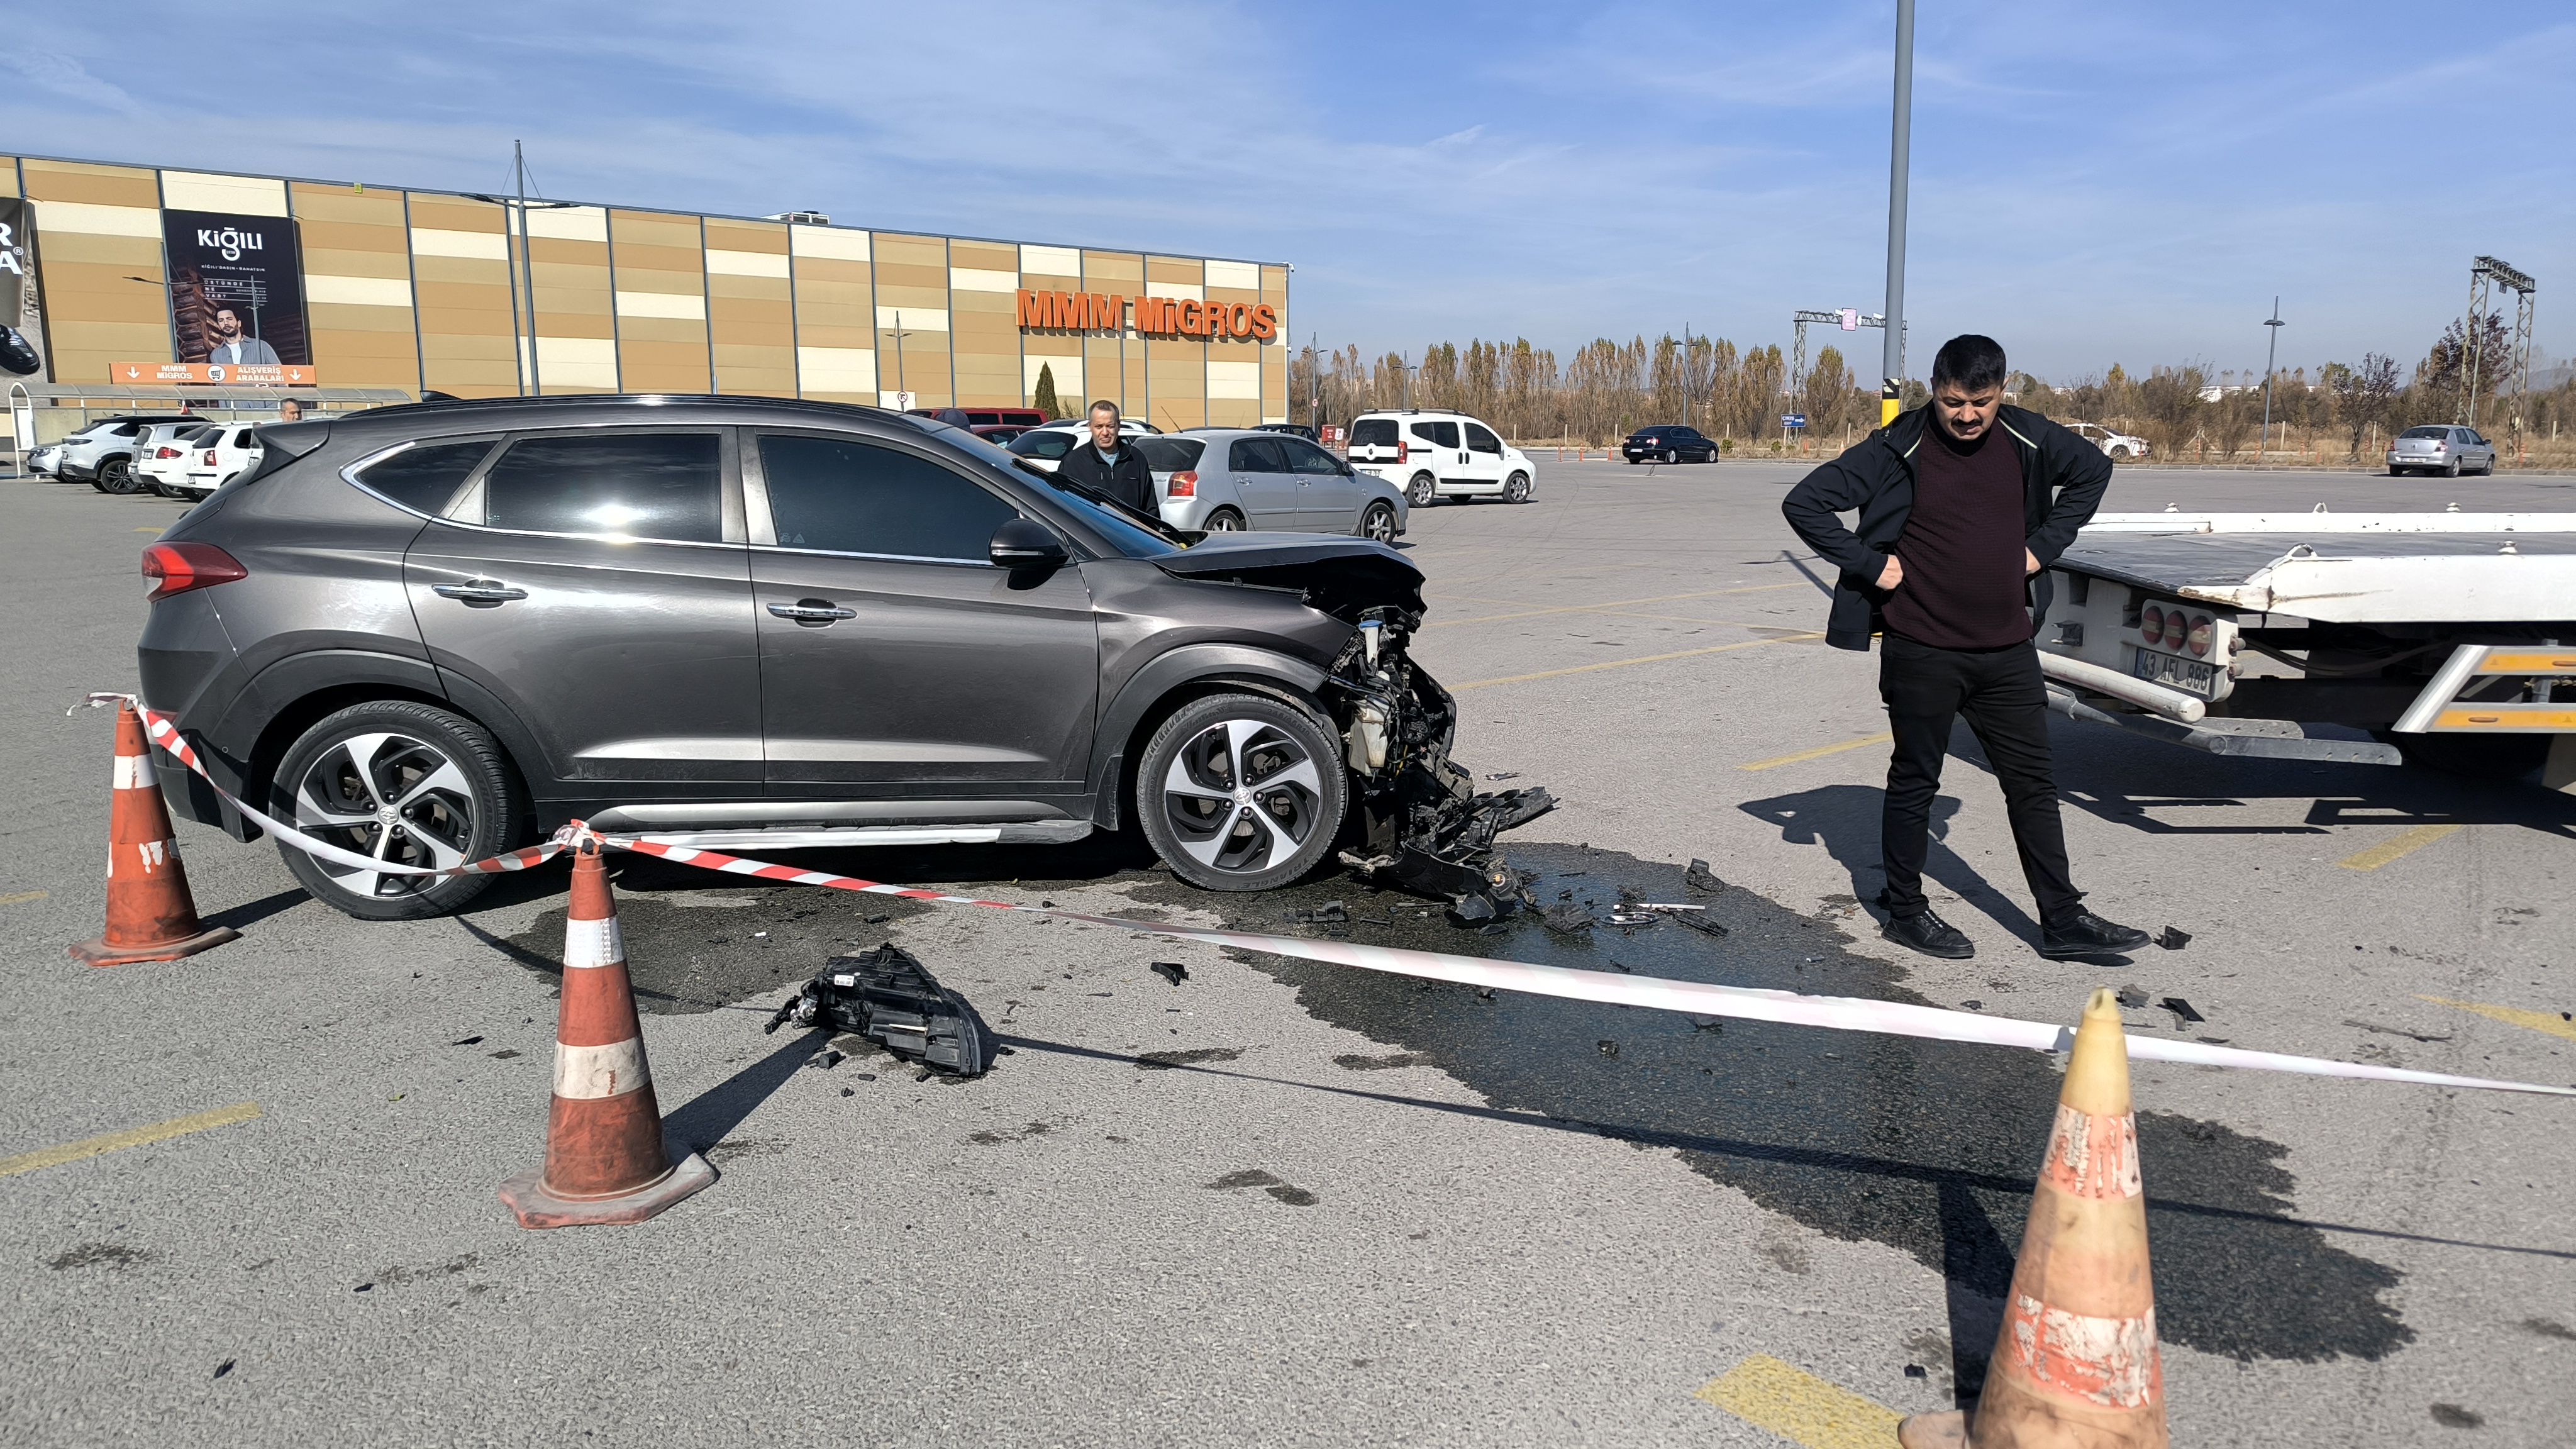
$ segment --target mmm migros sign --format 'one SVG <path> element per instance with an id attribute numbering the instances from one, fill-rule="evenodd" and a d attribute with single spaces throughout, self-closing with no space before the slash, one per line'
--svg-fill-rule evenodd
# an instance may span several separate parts
<path id="1" fill-rule="evenodd" d="M 1271 341 L 1277 334 L 1276 310 L 1270 303 L 1204 302 L 1196 299 L 1020 289 L 1017 293 L 1018 326 L 1022 331 L 1119 332 L 1130 328 L 1140 335 Z"/>

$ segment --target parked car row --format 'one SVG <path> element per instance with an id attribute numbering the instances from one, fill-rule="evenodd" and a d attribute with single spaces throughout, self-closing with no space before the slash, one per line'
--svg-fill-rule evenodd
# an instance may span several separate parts
<path id="1" fill-rule="evenodd" d="M 154 491 L 173 498 L 201 498 L 258 463 L 261 451 L 255 423 L 221 423 L 187 413 L 103 419 L 61 441 L 30 450 L 26 461 L 30 475 L 89 482 L 102 493 L 121 494 Z"/>

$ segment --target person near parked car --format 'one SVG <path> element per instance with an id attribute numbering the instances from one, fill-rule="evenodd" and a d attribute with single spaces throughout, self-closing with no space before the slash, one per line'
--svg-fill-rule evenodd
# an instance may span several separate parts
<path id="1" fill-rule="evenodd" d="M 1840 569 L 1826 640 L 1835 647 L 1866 651 L 1872 632 L 1882 633 L 1880 688 L 1895 737 L 1881 815 L 1886 938 L 1928 955 L 1960 960 L 1975 954 L 1970 938 L 1931 911 L 1921 883 L 1930 818 L 1955 717 L 1964 714 L 1999 779 L 2023 871 L 2041 917 L 2040 954 L 2056 960 L 2111 954 L 2143 947 L 2148 935 L 2085 912 L 2071 878 L 2054 778 L 2045 689 L 2032 628 L 2050 601 L 2043 569 L 2068 547 L 2102 500 L 2113 466 L 2100 450 L 2039 414 L 2001 404 L 2006 354 L 1993 339 L 1969 333 L 1945 342 L 1934 360 L 1930 400 L 1807 475 L 1784 500 L 1782 512 L 1803 541 Z M 1857 532 L 1836 516 L 1857 509 Z"/>
<path id="2" fill-rule="evenodd" d="M 1108 498 L 1149 518 L 1160 517 L 1151 472 L 1140 451 L 1120 432 L 1121 414 L 1117 404 L 1104 400 L 1094 402 L 1088 412 L 1089 444 L 1070 449 L 1057 465 L 1057 476 Z"/>
<path id="3" fill-rule="evenodd" d="M 304 420 L 304 409 L 300 400 L 289 397 L 280 403 L 280 422 L 286 424 L 297 423 Z"/>

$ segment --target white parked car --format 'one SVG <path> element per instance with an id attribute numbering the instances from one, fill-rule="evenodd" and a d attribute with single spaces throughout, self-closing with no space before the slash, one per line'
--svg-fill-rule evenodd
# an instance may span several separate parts
<path id="1" fill-rule="evenodd" d="M 1053 473 L 1061 459 L 1076 446 L 1089 440 L 1088 423 L 1061 421 L 1028 430 L 1003 446 L 1042 472 Z M 1121 418 L 1120 435 L 1129 439 L 1160 434 L 1160 430 L 1137 419 Z"/>
<path id="2" fill-rule="evenodd" d="M 255 426 L 248 424 L 226 424 L 205 434 L 190 445 L 194 460 L 180 486 L 186 495 L 201 497 L 210 493 L 258 463 L 263 451 L 257 439 Z"/>
<path id="3" fill-rule="evenodd" d="M 185 485 L 189 470 L 197 465 L 202 448 L 198 441 L 220 430 L 221 424 L 201 422 L 155 424 L 138 437 L 132 467 L 134 476 L 146 486 L 168 497 L 186 497 Z"/>
<path id="4" fill-rule="evenodd" d="M 1196 531 L 1320 531 L 1359 535 L 1389 544 L 1406 530 L 1408 513 L 1404 496 L 1382 478 L 1361 474 L 1326 450 L 1305 439 L 1260 430 L 1205 428 L 1174 435 L 1141 438 L 1136 444 L 1153 476 L 1161 517 L 1175 528 Z"/>
<path id="5" fill-rule="evenodd" d="M 49 474 L 65 481 L 86 481 L 102 492 L 119 494 L 135 492 L 144 486 L 132 473 L 135 439 L 144 428 L 156 423 L 205 421 L 185 414 L 133 415 L 103 419 L 62 440 L 46 462 Z"/>
<path id="6" fill-rule="evenodd" d="M 2114 461 L 2126 461 L 2146 457 L 2150 445 L 2142 438 L 2117 432 L 2089 422 L 2072 422 L 2065 425 L 2071 430 L 2095 445 Z"/>
<path id="7" fill-rule="evenodd" d="M 1413 507 L 1429 507 L 1443 497 L 1499 497 L 1510 504 L 1528 502 L 1534 490 L 1535 466 L 1525 454 L 1503 442 L 1496 431 L 1471 416 L 1447 410 L 1409 409 L 1363 414 L 1351 424 L 1349 460 L 1359 472 L 1383 479 L 1400 490 Z"/>

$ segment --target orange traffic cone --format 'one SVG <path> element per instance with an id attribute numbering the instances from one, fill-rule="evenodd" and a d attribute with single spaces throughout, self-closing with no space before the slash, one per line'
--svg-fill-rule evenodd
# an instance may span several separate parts
<path id="1" fill-rule="evenodd" d="M 543 1167 L 504 1181 L 498 1193 L 525 1228 L 642 1222 L 710 1184 L 716 1175 L 701 1155 L 688 1151 L 675 1167 L 664 1140 L 657 1099 L 652 1087 L 612 895 L 596 842 L 584 841 L 576 856 L 568 915 L 553 1095 Z"/>
<path id="2" fill-rule="evenodd" d="M 1904 1449 L 1968 1446 L 1981 1449 L 2163 1449 L 2168 1444 L 2143 1201 L 2125 1043 L 2115 995 L 2103 987 L 2087 1003 L 2075 1040 L 1985 1388 L 1973 1411 L 1909 1417 L 1898 1428 Z"/>
<path id="3" fill-rule="evenodd" d="M 113 781 L 111 840 L 104 933 L 100 939 L 71 945 L 71 956 L 98 967 L 178 959 L 239 938 L 239 933 L 228 927 L 206 928 L 197 916 L 150 753 L 148 736 L 130 701 L 119 703 Z"/>

